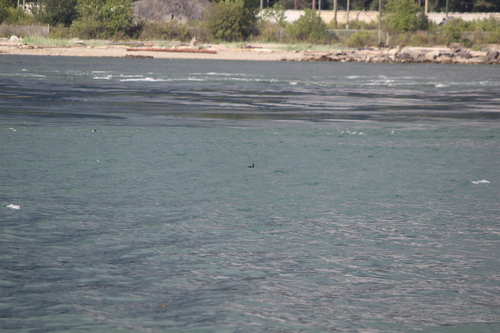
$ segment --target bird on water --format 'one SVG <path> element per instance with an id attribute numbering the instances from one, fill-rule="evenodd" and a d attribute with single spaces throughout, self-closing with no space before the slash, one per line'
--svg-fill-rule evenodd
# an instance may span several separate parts
<path id="1" fill-rule="evenodd" d="M 248 168 L 254 168 L 254 164 L 253 162 L 251 166 L 248 166 Z"/>

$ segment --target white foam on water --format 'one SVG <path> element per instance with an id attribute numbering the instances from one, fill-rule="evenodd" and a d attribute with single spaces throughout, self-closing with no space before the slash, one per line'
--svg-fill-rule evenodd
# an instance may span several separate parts
<path id="1" fill-rule="evenodd" d="M 110 80 L 112 77 L 112 75 L 107 75 L 109 76 L 101 77 L 93 77 L 93 79 L 100 80 Z"/>
<path id="2" fill-rule="evenodd" d="M 477 181 L 470 181 L 474 184 L 487 184 L 491 183 L 487 180 L 481 180 Z"/>
<path id="3" fill-rule="evenodd" d="M 341 134 L 357 135 L 367 135 L 363 132 L 349 131 L 342 131 Z"/>
<path id="4" fill-rule="evenodd" d="M 20 209 L 20 206 L 18 205 L 12 204 L 10 204 L 6 206 L 8 208 L 18 210 Z"/>
<path id="5" fill-rule="evenodd" d="M 222 73 L 212 72 L 208 72 L 207 74 L 206 72 L 205 75 L 216 76 L 248 76 L 248 74 L 242 73 Z M 205 73 L 191 73 L 196 75 L 200 74 L 204 74 Z"/>
<path id="6" fill-rule="evenodd" d="M 128 75 L 120 74 L 120 77 L 129 78 L 137 78 L 144 77 L 144 76 L 140 74 L 136 75 Z"/>
<path id="7" fill-rule="evenodd" d="M 125 82 L 159 82 L 166 81 L 168 80 L 161 79 L 157 79 L 149 77 L 144 77 L 142 78 L 133 78 L 121 79 L 118 81 Z"/>

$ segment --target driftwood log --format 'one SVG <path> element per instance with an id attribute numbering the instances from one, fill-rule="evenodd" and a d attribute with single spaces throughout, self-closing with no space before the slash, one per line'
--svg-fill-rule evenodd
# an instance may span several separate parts
<path id="1" fill-rule="evenodd" d="M 216 54 L 217 50 L 198 49 L 178 48 L 147 48 L 137 47 L 133 47 L 131 48 L 127 48 L 127 51 L 145 51 L 166 52 L 178 52 L 197 53 L 205 53 Z"/>

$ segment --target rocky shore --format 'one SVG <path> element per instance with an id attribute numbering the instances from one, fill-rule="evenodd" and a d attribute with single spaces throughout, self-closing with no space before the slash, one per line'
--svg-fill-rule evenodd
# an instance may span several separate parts
<path id="1" fill-rule="evenodd" d="M 158 47 L 154 42 L 126 43 L 110 43 L 100 46 L 88 46 L 85 41 L 76 41 L 70 46 L 50 46 L 26 44 L 19 40 L 0 40 L 0 55 L 5 54 L 55 56 L 94 57 L 154 58 L 210 59 L 225 60 L 280 61 L 321 61 L 344 62 L 387 63 L 429 63 L 452 64 L 500 64 L 500 46 L 493 47 L 488 51 L 475 51 L 458 46 L 446 47 L 408 47 L 386 48 L 334 49 L 326 51 L 316 51 L 312 50 L 300 51 L 290 51 L 284 50 L 284 45 L 272 44 L 248 44 L 237 49 L 222 45 L 199 45 L 181 44 L 167 48 Z"/>
<path id="2" fill-rule="evenodd" d="M 445 48 L 405 47 L 401 48 L 379 49 L 373 49 L 369 48 L 345 51 L 323 52 L 305 52 L 304 55 L 307 61 L 323 61 L 346 62 L 388 63 L 429 63 L 452 64 L 500 64 L 500 55 L 499 51 L 492 49 L 488 51 L 475 51 L 457 46 L 453 47 Z"/>

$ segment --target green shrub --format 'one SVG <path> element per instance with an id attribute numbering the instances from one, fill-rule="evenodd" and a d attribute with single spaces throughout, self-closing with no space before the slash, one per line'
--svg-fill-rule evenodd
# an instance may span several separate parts
<path id="1" fill-rule="evenodd" d="M 10 15 L 10 10 L 11 8 L 15 8 L 17 5 L 17 1 L 15 0 L 0 0 L 0 23 L 5 22 L 3 21 L 7 20 Z"/>
<path id="2" fill-rule="evenodd" d="M 138 38 L 144 40 L 150 40 L 154 39 L 165 40 L 175 40 L 184 42 L 190 40 L 194 37 L 194 33 L 189 28 L 187 25 L 180 23 L 176 21 L 172 21 L 165 23 L 161 24 L 148 22 L 140 24 L 137 30 L 138 32 Z M 128 33 L 131 35 L 134 33 Z"/>
<path id="3" fill-rule="evenodd" d="M 419 6 L 412 0 L 388 0 L 384 8 L 388 15 L 384 19 L 385 24 L 387 28 L 393 31 L 397 32 L 414 31 L 418 29 L 420 23 L 417 14 L 420 10 Z"/>
<path id="4" fill-rule="evenodd" d="M 497 32 L 492 32 L 487 34 L 484 39 L 484 43 L 487 44 L 500 44 L 500 31 L 495 31 Z"/>
<path id="5" fill-rule="evenodd" d="M 327 40 L 327 26 L 319 16 L 316 10 L 305 9 L 303 15 L 297 20 L 291 24 L 286 27 L 286 31 L 290 39 L 294 41 L 314 43 L 325 43 Z"/>
<path id="6" fill-rule="evenodd" d="M 36 22 L 32 16 L 25 13 L 22 8 L 12 7 L 4 7 L 0 9 L 0 21 L 4 23 L 22 25 L 26 25 L 33 24 Z M 2 4 L 0 1 L 0 7 Z"/>
<path id="7" fill-rule="evenodd" d="M 264 42 L 283 42 L 286 37 L 284 30 L 279 24 L 261 20 L 257 24 L 257 29 L 258 33 L 255 39 Z"/>
<path id="8" fill-rule="evenodd" d="M 470 47 L 475 44 L 479 44 L 483 43 L 488 44 L 493 44 L 500 43 L 500 22 L 494 19 L 475 20 L 466 22 L 459 18 L 455 18 L 448 21 L 443 25 L 435 28 L 437 40 L 441 43 L 448 45 L 451 43 L 462 43 L 465 47 Z"/>
<path id="9" fill-rule="evenodd" d="M 347 46 L 352 47 L 363 47 L 369 45 L 377 44 L 376 37 L 374 33 L 373 32 L 365 31 L 358 31 L 355 33 L 345 42 Z"/>
<path id="10" fill-rule="evenodd" d="M 362 21 L 358 20 L 354 20 L 349 22 L 348 28 L 350 29 L 357 30 L 365 30 L 378 29 L 378 22 L 373 21 L 369 22 Z M 333 20 L 329 23 L 328 27 L 332 29 L 333 29 Z"/>
<path id="11" fill-rule="evenodd" d="M 434 23 L 432 23 L 424 13 L 424 12 L 421 11 L 417 13 L 416 18 L 416 30 L 426 31 L 430 29 Z"/>
<path id="12" fill-rule="evenodd" d="M 443 44 L 448 45 L 452 43 L 456 43 L 460 42 L 461 38 L 462 32 L 467 29 L 468 24 L 461 19 L 451 19 L 439 28 L 437 32 L 438 36 L 438 40 Z"/>
<path id="13" fill-rule="evenodd" d="M 418 31 L 416 32 L 411 34 L 410 41 L 407 43 L 403 43 L 413 46 L 427 46 L 432 44 L 433 42 L 433 36 L 428 33 L 424 31 Z"/>
<path id="14" fill-rule="evenodd" d="M 188 23 L 188 25 L 189 29 L 197 40 L 199 42 L 207 43 L 211 41 L 212 36 L 210 32 L 207 31 L 206 27 L 204 22 L 198 21 L 192 21 Z"/>
<path id="15" fill-rule="evenodd" d="M 490 19 L 477 20 L 471 21 L 474 25 L 475 31 L 494 32 L 500 32 L 500 21 L 497 20 L 493 18 L 488 18 Z"/>
<path id="16" fill-rule="evenodd" d="M 208 12 L 205 18 L 205 24 L 208 32 L 212 34 L 213 38 L 219 41 L 238 41 L 245 40 L 250 34 L 255 23 L 255 16 L 254 11 L 246 8 L 243 0 L 236 0 L 229 2 L 220 2 L 215 4 Z"/>
<path id="17" fill-rule="evenodd" d="M 72 32 L 84 38 L 103 38 L 110 37 L 124 31 L 132 22 L 133 15 L 132 0 L 79 0 L 77 8 L 80 17 L 74 21 L 71 27 Z"/>
<path id="18" fill-rule="evenodd" d="M 49 35 L 51 38 L 60 39 L 68 39 L 72 37 L 71 32 L 70 34 L 70 29 L 66 27 L 62 24 L 58 24 L 60 25 L 50 27 L 50 31 Z"/>

